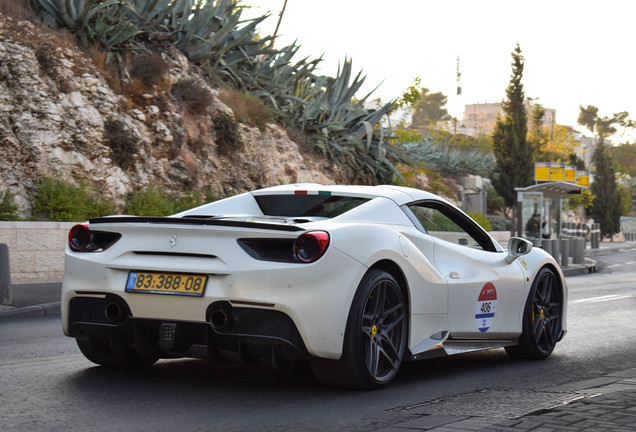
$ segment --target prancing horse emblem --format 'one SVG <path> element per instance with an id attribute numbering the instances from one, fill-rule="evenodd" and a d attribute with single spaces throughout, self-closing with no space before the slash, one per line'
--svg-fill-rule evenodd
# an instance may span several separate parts
<path id="1" fill-rule="evenodd" d="M 177 243 L 177 237 L 176 235 L 172 235 L 172 237 L 170 239 L 170 245 L 171 247 L 175 247 Z"/>

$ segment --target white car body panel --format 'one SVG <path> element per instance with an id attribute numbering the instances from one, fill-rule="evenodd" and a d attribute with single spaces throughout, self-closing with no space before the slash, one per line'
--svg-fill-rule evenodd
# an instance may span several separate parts
<path id="1" fill-rule="evenodd" d="M 409 308 L 409 331 L 408 348 L 414 352 L 437 349 L 448 339 L 483 341 L 513 340 L 521 334 L 523 310 L 533 279 L 544 265 L 552 268 L 563 285 L 564 310 L 562 322 L 564 332 L 567 291 L 559 265 L 544 251 L 534 249 L 508 265 L 507 254 L 491 237 L 493 251 L 480 250 L 436 238 L 422 231 L 402 207 L 410 203 L 428 200 L 448 204 L 445 200 L 424 191 L 394 186 L 330 186 L 301 184 L 272 187 L 207 204 L 172 216 L 169 221 L 101 220 L 91 222 L 91 229 L 120 233 L 122 238 L 103 252 L 75 252 L 67 244 L 62 303 L 63 332 L 71 337 L 69 305 L 77 297 L 103 297 L 112 293 L 127 303 L 134 318 L 205 323 L 207 306 L 219 300 L 247 308 L 279 311 L 291 318 L 310 356 L 331 359 L 341 358 L 349 313 L 360 282 L 371 267 L 389 265 L 402 278 Z M 294 194 L 300 191 L 310 194 L 327 193 L 340 196 L 365 197 L 371 200 L 334 218 L 314 217 L 273 217 L 264 215 L 254 197 L 276 194 Z M 296 239 L 302 232 L 320 229 L 329 233 L 330 243 L 324 256 L 310 264 L 279 262 L 251 258 L 237 243 L 239 238 Z M 129 271 L 147 271 L 202 274 L 209 275 L 204 297 L 124 292 Z M 478 329 L 476 309 L 480 292 L 486 283 L 494 284 L 497 294 L 496 312 L 486 332 Z M 200 225 L 181 222 L 182 217 L 236 215 L 239 225 Z"/>

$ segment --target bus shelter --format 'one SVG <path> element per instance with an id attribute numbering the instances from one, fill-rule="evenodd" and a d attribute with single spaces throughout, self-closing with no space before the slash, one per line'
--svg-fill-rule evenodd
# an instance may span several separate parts
<path id="1" fill-rule="evenodd" d="M 573 183 L 562 181 L 541 183 L 526 187 L 516 187 L 518 206 L 517 231 L 520 236 L 531 238 L 543 238 L 547 239 L 558 238 L 562 233 L 562 226 L 566 219 L 567 206 L 563 206 L 569 195 L 581 193 L 582 186 Z"/>

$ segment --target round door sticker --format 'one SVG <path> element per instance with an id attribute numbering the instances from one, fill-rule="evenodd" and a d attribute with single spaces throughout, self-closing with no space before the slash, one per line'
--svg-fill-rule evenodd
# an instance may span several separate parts
<path id="1" fill-rule="evenodd" d="M 492 325 L 495 315 L 497 303 L 497 294 L 495 286 L 489 282 L 484 285 L 484 286 L 480 292 L 476 305 L 475 314 L 475 319 L 476 325 L 480 332 L 487 332 Z"/>

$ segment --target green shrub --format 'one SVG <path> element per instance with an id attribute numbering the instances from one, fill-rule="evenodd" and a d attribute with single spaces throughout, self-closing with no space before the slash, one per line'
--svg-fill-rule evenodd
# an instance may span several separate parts
<path id="1" fill-rule="evenodd" d="M 140 216 L 166 216 L 175 213 L 175 204 L 173 198 L 156 187 L 150 186 L 143 190 L 131 193 L 126 201 L 124 213 Z"/>
<path id="2" fill-rule="evenodd" d="M 114 213 L 115 205 L 110 201 L 102 199 L 97 192 L 85 184 L 78 186 L 71 183 L 44 177 L 35 184 L 35 192 L 31 198 L 32 208 L 32 215 L 35 220 L 64 221 L 83 221 L 87 219 Z"/>
<path id="3" fill-rule="evenodd" d="M 0 220 L 10 221 L 18 219 L 18 214 L 19 208 L 15 202 L 15 195 L 8 190 L 4 190 L 0 195 Z"/>
<path id="4" fill-rule="evenodd" d="M 133 215 L 144 216 L 166 216 L 181 212 L 204 204 L 218 199 L 211 194 L 198 191 L 194 191 L 188 192 L 175 196 L 169 194 L 156 187 L 150 186 L 143 190 L 131 193 L 127 200 L 124 213 Z"/>
<path id="5" fill-rule="evenodd" d="M 486 216 L 481 213 L 474 212 L 476 213 L 469 213 L 469 216 L 483 228 L 487 231 L 492 231 L 492 228 L 490 223 Z"/>
<path id="6" fill-rule="evenodd" d="M 491 225 L 492 231 L 510 231 L 512 228 L 512 221 L 503 216 L 489 215 L 488 214 L 487 218 Z"/>
<path id="7" fill-rule="evenodd" d="M 503 197 L 491 186 L 487 191 L 487 209 L 488 213 L 493 213 L 501 211 L 505 207 L 505 203 Z"/>

